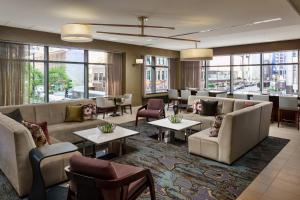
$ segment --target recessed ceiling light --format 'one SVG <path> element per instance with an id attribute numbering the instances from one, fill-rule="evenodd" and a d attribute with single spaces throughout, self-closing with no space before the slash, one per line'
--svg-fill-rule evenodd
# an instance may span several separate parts
<path id="1" fill-rule="evenodd" d="M 276 21 L 280 21 L 283 19 L 281 18 L 271 18 L 273 19 L 269 19 L 260 21 L 253 22 L 254 25 L 263 23 L 267 23 Z"/>
<path id="2" fill-rule="evenodd" d="M 199 31 L 202 33 L 210 32 L 218 29 L 216 28 L 212 29 L 210 29 Z"/>

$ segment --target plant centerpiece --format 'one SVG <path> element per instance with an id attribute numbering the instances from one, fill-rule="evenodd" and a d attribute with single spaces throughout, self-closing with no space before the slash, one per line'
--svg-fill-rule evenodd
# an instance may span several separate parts
<path id="1" fill-rule="evenodd" d="M 183 116 L 178 114 L 174 115 L 170 115 L 168 118 L 171 123 L 181 123 Z"/>
<path id="2" fill-rule="evenodd" d="M 116 126 L 114 124 L 108 123 L 107 124 L 100 126 L 98 126 L 99 130 L 103 133 L 107 134 L 108 133 L 112 133 L 114 130 Z"/>

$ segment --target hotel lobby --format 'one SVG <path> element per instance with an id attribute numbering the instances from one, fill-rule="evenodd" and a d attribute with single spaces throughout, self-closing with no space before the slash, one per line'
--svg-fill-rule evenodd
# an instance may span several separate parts
<path id="1" fill-rule="evenodd" d="M 300 180 L 300 100 L 299 95 L 300 77 L 300 0 L 231 0 L 222 2 L 215 0 L 192 0 L 188 1 L 172 0 L 152 0 L 146 1 L 130 0 L 68 1 L 2 0 L 0 11 L 0 200 L 149 200 L 283 200 L 300 200 L 299 184 Z"/>

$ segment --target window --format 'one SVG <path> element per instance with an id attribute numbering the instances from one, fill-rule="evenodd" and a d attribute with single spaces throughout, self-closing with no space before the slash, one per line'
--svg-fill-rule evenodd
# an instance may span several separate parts
<path id="1" fill-rule="evenodd" d="M 298 81 L 299 55 L 299 50 L 291 50 L 289 51 L 285 51 L 261 53 L 245 54 L 226 56 L 215 56 L 212 61 L 208 61 L 203 69 L 205 69 L 204 75 L 202 75 L 202 80 L 206 80 L 206 89 L 212 89 L 225 90 L 238 93 L 240 92 L 244 93 L 245 92 L 258 93 L 262 92 L 266 93 L 289 94 L 298 94 Z"/>
<path id="2" fill-rule="evenodd" d="M 145 94 L 166 92 L 169 88 L 169 81 L 168 77 L 169 71 L 169 63 L 168 58 L 164 57 L 152 56 L 146 56 L 145 58 L 145 62 L 146 66 L 144 68 L 144 74 L 145 78 L 144 83 L 144 88 Z"/>
<path id="3" fill-rule="evenodd" d="M 260 73 L 261 55 L 256 53 L 257 54 L 247 54 L 233 55 L 233 83 L 232 87 L 233 92 L 238 92 L 236 93 L 243 92 L 260 92 L 260 81 L 261 77 Z"/>
<path id="4" fill-rule="evenodd" d="M 219 90 L 230 91 L 230 56 L 215 56 L 212 60 L 207 62 L 207 68 L 206 66 L 207 74 L 207 83 L 206 87 L 211 90 Z"/>
<path id="5" fill-rule="evenodd" d="M 69 48 L 65 48 L 49 47 L 49 60 L 52 61 L 65 61 L 80 62 L 84 62 L 84 50 L 73 49 Z"/>
<path id="6" fill-rule="evenodd" d="M 27 57 L 25 58 L 29 60 L 30 61 L 26 62 L 26 63 L 24 87 L 25 90 L 24 95 L 25 93 L 24 102 L 27 103 L 37 103 L 44 102 L 45 100 L 45 93 L 44 82 L 45 78 L 44 71 L 45 70 L 44 65 L 44 47 L 42 46 L 31 45 L 29 49 L 29 52 Z"/>
<path id="7" fill-rule="evenodd" d="M 298 71 L 299 63 L 298 50 L 292 51 L 283 51 L 279 52 L 263 53 L 263 91 L 266 92 L 284 94 L 293 94 L 298 93 Z"/>
<path id="8" fill-rule="evenodd" d="M 107 94 L 106 74 L 106 70 L 108 61 L 108 53 L 99 51 L 89 51 L 88 55 L 89 61 L 89 66 L 88 64 L 89 72 L 89 80 L 88 84 L 89 92 L 89 97 L 103 96 Z M 94 77 L 95 78 L 93 80 L 92 77 Z"/>
<path id="9" fill-rule="evenodd" d="M 69 99 L 73 99 L 84 98 L 84 65 L 82 64 L 56 63 L 51 63 L 49 66 L 49 101 L 53 101 Z"/>

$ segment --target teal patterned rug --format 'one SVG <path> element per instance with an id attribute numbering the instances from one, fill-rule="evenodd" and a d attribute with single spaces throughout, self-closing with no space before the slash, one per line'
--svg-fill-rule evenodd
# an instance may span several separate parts
<path id="1" fill-rule="evenodd" d="M 134 121 L 120 125 L 130 129 L 139 131 L 141 135 L 127 139 L 127 153 L 121 157 L 113 159 L 114 161 L 143 167 L 151 169 L 154 178 L 156 190 L 156 195 L 158 200 L 173 200 L 177 199 L 184 200 L 232 200 L 237 198 L 264 168 L 283 148 L 290 140 L 272 137 L 267 138 L 245 155 L 231 165 L 227 165 L 194 155 L 189 154 L 187 150 L 187 143 L 181 140 L 175 140 L 174 144 L 163 143 L 153 139 L 157 129 L 140 119 L 138 127 L 134 127 Z M 2 172 L 0 170 L 0 200 L 19 200 L 15 192 Z M 65 199 L 67 187 L 59 186 L 52 189 L 56 197 L 48 200 L 61 199 Z M 147 190 L 138 200 L 145 200 L 150 199 Z M 181 134 L 177 134 L 177 138 L 183 138 Z"/>

